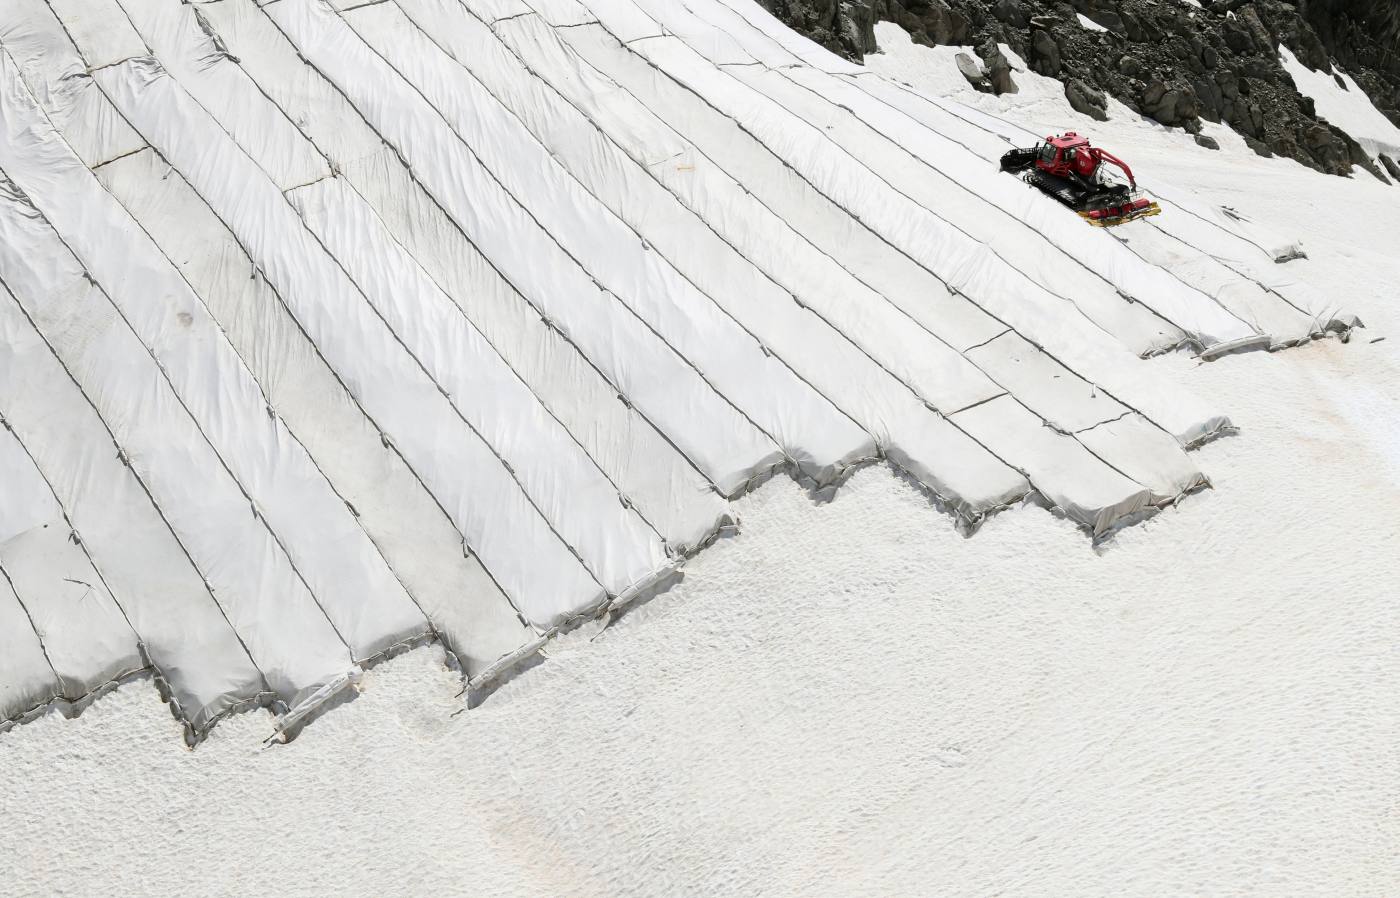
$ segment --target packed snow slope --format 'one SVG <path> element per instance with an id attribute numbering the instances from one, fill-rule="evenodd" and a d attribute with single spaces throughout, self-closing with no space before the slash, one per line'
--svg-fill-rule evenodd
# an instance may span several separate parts
<path id="1" fill-rule="evenodd" d="M 1208 485 L 1188 449 L 1232 428 L 1225 407 L 1192 396 L 1147 358 L 1176 350 L 1209 359 L 1241 349 L 1284 349 L 1357 324 L 1336 299 L 1289 275 L 1290 242 L 1148 175 L 1165 214 L 1117 231 L 1097 231 L 995 166 L 1002 151 L 1034 137 L 1005 121 L 846 63 L 789 32 L 749 0 L 402 0 L 334 5 L 320 0 L 0 0 L 0 600 L 0 726 L 85 702 L 124 678 L 151 671 L 193 740 L 234 709 L 268 704 L 290 729 L 356 679 L 365 664 L 437 639 L 478 689 L 562 631 L 670 585 L 681 563 L 735 523 L 728 502 L 779 471 L 823 492 L 882 456 L 969 530 L 995 511 L 1033 499 L 1099 538 Z"/>

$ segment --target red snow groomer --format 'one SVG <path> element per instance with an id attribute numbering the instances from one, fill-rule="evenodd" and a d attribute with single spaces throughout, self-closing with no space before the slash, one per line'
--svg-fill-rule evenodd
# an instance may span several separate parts
<path id="1" fill-rule="evenodd" d="M 1024 172 L 1022 179 L 1071 208 L 1092 225 L 1102 227 L 1113 226 L 1161 213 L 1158 204 L 1141 195 L 1130 168 L 1121 160 L 1104 150 L 1091 146 L 1088 140 L 1072 131 L 1057 137 L 1050 137 L 1032 149 L 1012 149 L 1001 158 L 1001 170 L 1013 173 Z M 1106 177 L 1105 162 L 1117 166 L 1128 178 L 1126 185 Z"/>

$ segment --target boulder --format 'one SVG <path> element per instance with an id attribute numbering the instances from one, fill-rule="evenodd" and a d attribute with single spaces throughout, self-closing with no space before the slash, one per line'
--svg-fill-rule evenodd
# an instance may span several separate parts
<path id="1" fill-rule="evenodd" d="M 980 65 L 968 53 L 960 52 L 955 55 L 955 62 L 959 71 L 963 76 L 974 88 L 980 92 L 988 93 L 992 92 L 992 86 L 984 74 Z"/>
<path id="2" fill-rule="evenodd" d="M 1106 113 L 1106 98 L 1103 92 L 1090 87 L 1078 79 L 1072 79 L 1066 84 L 1065 91 L 1067 99 L 1073 109 L 1078 112 L 1100 121 L 1105 121 L 1109 118 Z"/>
<path id="3" fill-rule="evenodd" d="M 993 93 L 999 95 L 1018 92 L 1018 88 L 1012 76 L 1012 67 L 995 42 L 988 41 L 981 53 L 987 78 L 991 86 Z"/>
<path id="4" fill-rule="evenodd" d="M 1031 40 L 1031 57 L 1029 61 L 1032 69 L 1038 73 L 1050 77 L 1055 77 L 1059 75 L 1062 65 L 1060 49 L 1054 37 L 1047 28 L 1037 28 L 1033 26 Z"/>

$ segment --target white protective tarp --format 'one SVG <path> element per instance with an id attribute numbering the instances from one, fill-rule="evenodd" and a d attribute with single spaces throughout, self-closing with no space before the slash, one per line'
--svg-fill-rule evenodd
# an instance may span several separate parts
<path id="1" fill-rule="evenodd" d="M 204 730 L 216 716 L 268 688 L 210 590 L 154 504 L 132 466 L 127 465 L 102 420 L 26 316 L 8 288 L 0 289 L 0 412 L 56 492 L 76 535 L 125 609 L 150 658 L 167 683 L 179 711 L 196 731 Z M 13 259 L 0 252 L 0 282 L 14 276 Z M 1 245 L 23 246 L 10 229 L 0 224 Z M 0 210 L 11 203 L 0 186 Z M 0 213 L 0 223 L 12 220 Z"/>
<path id="2" fill-rule="evenodd" d="M 250 0 L 224 0 L 203 10 L 246 72 L 288 113 L 362 197 L 376 210 L 385 226 L 489 341 L 540 400 L 568 429 L 648 521 L 680 552 L 701 544 L 728 520 L 725 503 L 700 472 L 628 402 L 613 383 L 557 329 L 550 326 L 473 245 L 393 152 L 387 148 L 336 89 L 298 56 L 294 48 Z"/>
<path id="3" fill-rule="evenodd" d="M 238 237 L 300 322 L 370 413 L 396 438 L 396 445 L 453 514 L 470 544 L 532 624 L 547 627 L 603 600 L 605 592 L 558 537 L 490 446 L 453 409 L 446 394 L 415 366 L 342 269 L 316 241 L 278 189 L 170 77 L 151 64 L 139 60 L 104 69 L 97 77 L 119 108 L 150 138 Z"/>
<path id="4" fill-rule="evenodd" d="M 664 562 L 658 535 L 620 496 L 604 475 L 413 260 L 389 235 L 367 204 L 343 180 L 327 180 L 329 170 L 306 139 L 291 128 L 288 118 L 220 49 L 194 7 L 165 7 L 175 13 L 151 16 L 148 40 L 162 52 L 173 78 L 228 132 L 226 139 L 211 130 L 205 145 L 234 143 L 288 196 L 321 245 L 309 239 L 284 202 L 268 189 L 264 218 L 248 217 L 240 210 L 228 214 L 259 262 L 287 273 L 279 287 L 293 309 L 302 312 L 308 331 L 341 370 L 401 372 L 405 390 L 427 396 L 434 388 L 445 395 L 452 410 L 489 446 L 552 527 L 611 595 L 623 594 L 654 576 Z M 335 335 L 317 324 L 326 319 L 307 314 L 305 298 L 314 295 L 323 306 L 334 295 L 342 301 Z M 315 158 L 314 170 L 303 173 L 300 165 L 279 172 L 285 158 Z M 309 279 L 285 260 L 299 259 L 314 271 Z M 351 336 L 363 332 L 364 343 L 354 346 Z"/>
<path id="5" fill-rule="evenodd" d="M 86 66 L 45 0 L 0 0 L 0 42 L 18 65 L 30 90 L 55 126 L 64 136 L 73 149 L 88 166 L 94 166 L 142 148 L 143 142 L 110 105 L 87 73 Z"/>
<path id="6" fill-rule="evenodd" d="M 463 537 L 401 456 L 392 449 L 297 324 L 269 283 L 260 276 L 232 235 L 180 175 L 148 149 L 100 167 L 97 176 L 181 270 L 258 379 L 270 402 L 332 481 L 444 641 L 470 671 L 482 669 L 529 637 L 507 600 L 474 555 L 463 551 Z"/>
<path id="7" fill-rule="evenodd" d="M 783 462 L 782 450 L 712 388 L 703 376 L 622 302 L 578 265 L 553 238 L 489 173 L 427 102 L 327 8 L 310 0 L 282 0 L 266 9 L 305 57 L 345 93 L 367 121 L 413 166 L 416 176 L 477 246 L 483 250 L 522 293 L 601 367 L 648 419 L 658 425 L 727 496 Z M 852 458 L 838 451 L 828 459 L 810 458 L 815 474 L 831 477 Z M 592 222 L 579 221 L 576 229 L 587 230 Z"/>
<path id="8" fill-rule="evenodd" d="M 173 366 L 159 365 L 92 270 L 79 262 L 37 203 L 59 210 L 99 261 L 115 269 L 133 267 L 140 258 L 128 242 L 102 239 L 101 219 L 116 203 L 42 122 L 7 57 L 0 62 L 0 104 L 8 130 L 0 145 L 0 167 L 28 194 L 0 204 L 0 221 L 7 230 L 7 264 L 0 275 L 102 416 L 224 603 L 225 609 L 273 688 L 285 699 L 298 700 L 352 667 L 352 656 L 258 509 L 235 479 L 166 376 Z M 209 343 L 223 339 L 211 322 L 195 329 L 197 305 L 191 302 L 174 307 L 148 302 L 126 307 L 194 363 L 210 361 Z M 200 396 L 208 409 L 228 415 L 226 398 L 236 385 L 207 372 Z M 148 268 L 117 272 L 110 282 L 142 287 L 147 298 L 160 278 Z M 227 417 L 230 436 L 248 438 L 269 422 L 266 412 L 246 418 Z M 241 464 L 270 463 L 262 452 L 240 450 Z M 113 222 L 109 234 L 132 235 L 132 226 Z M 304 539 L 325 536 L 302 529 Z M 146 255 L 147 267 L 163 263 Z"/>
<path id="9" fill-rule="evenodd" d="M 33 712 L 56 697 L 60 688 L 58 678 L 46 658 L 42 645 L 24 606 L 17 597 L 7 578 L 0 574 L 0 733 L 14 722 Z"/>
<path id="10" fill-rule="evenodd" d="M 70 701 L 78 700 L 99 688 L 145 667 L 135 636 L 75 532 L 70 527 L 50 487 L 12 431 L 0 429 L 0 482 L 5 484 L 4 500 L 0 504 L 0 572 L 23 603 L 61 686 L 61 696 Z"/>
<path id="11" fill-rule="evenodd" d="M 709 384 L 780 445 L 805 473 L 822 483 L 875 452 L 872 439 L 770 353 L 657 253 L 638 233 L 599 202 L 552 158 L 521 124 L 462 69 L 415 32 L 386 27 L 382 16 L 394 14 L 389 7 L 367 7 L 347 15 L 349 21 L 378 18 L 374 46 L 391 68 L 409 81 L 446 121 L 479 162 L 585 272 L 692 363 Z"/>
<path id="12" fill-rule="evenodd" d="M 359 659 L 420 633 L 425 622 L 347 508 L 280 420 L 267 414 L 267 402 L 246 367 L 185 280 L 47 124 L 12 68 L 7 64 L 3 106 L 16 130 L 27 127 L 23 137 L 15 136 L 0 161 L 139 338 L 207 442 L 236 481 L 259 518 L 265 518 L 280 551 Z M 128 237 L 121 245 L 111 238 L 118 234 Z"/>
<path id="13" fill-rule="evenodd" d="M 901 240 L 899 236 L 911 223 L 888 215 L 892 236 L 879 229 L 866 217 L 855 218 L 846 204 L 860 205 L 866 201 L 848 176 L 850 168 L 822 151 L 820 135 L 797 139 L 800 148 L 827 156 L 831 164 L 807 168 L 808 178 L 796 173 L 806 156 L 782 157 L 794 135 L 790 130 L 776 131 L 772 148 L 758 139 L 756 130 L 725 115 L 684 79 L 715 87 L 728 98 L 744 100 L 765 115 L 753 124 L 791 116 L 728 77 L 674 38 L 643 40 L 626 49 L 598 25 L 561 30 L 560 35 L 590 62 L 626 88 L 728 170 L 743 173 L 743 184 L 823 249 L 888 296 L 939 296 L 927 283 L 954 285 L 955 298 L 999 320 L 982 339 L 989 338 L 1011 326 L 1032 342 L 1155 421 L 1186 444 L 1208 437 L 1228 424 L 1222 416 L 1142 369 L 1134 355 L 1106 336 L 1105 332 L 1007 265 L 985 254 L 957 272 L 939 274 L 944 265 L 921 239 Z M 606 25 L 614 5 L 599 3 L 592 8 L 599 10 Z M 890 285 L 891 272 L 908 283 Z M 834 198 L 818 188 L 824 183 Z M 827 216 L 817 214 L 827 203 Z"/>
<path id="14" fill-rule="evenodd" d="M 922 481 L 971 518 L 1008 501 L 1026 490 L 1022 477 L 984 453 L 923 404 L 949 412 L 995 396 L 1000 390 L 945 344 L 882 313 L 898 314 L 877 296 L 843 297 L 826 288 L 818 262 L 805 282 L 821 292 L 794 295 L 760 271 L 702 219 L 688 212 L 626 152 L 589 126 L 587 118 L 544 85 L 529 79 L 525 67 L 477 20 L 455 3 L 430 1 L 405 5 L 424 35 L 452 51 L 455 60 L 483 79 L 476 83 L 514 111 L 562 165 L 776 357 L 877 438 L 887 453 L 911 459 L 916 470 L 933 473 Z M 628 143 L 646 158 L 672 158 L 680 152 L 640 110 L 630 110 Z M 712 197 L 738 222 L 769 214 L 728 181 L 729 190 L 697 188 L 692 195 Z M 523 16 L 501 23 L 502 28 L 521 26 L 563 51 L 539 17 Z M 768 231 L 769 245 L 757 242 L 758 252 L 784 253 L 783 233 Z M 899 382 L 883 373 L 881 363 L 899 368 Z M 549 67 L 536 57 L 530 67 L 542 76 Z M 832 315 L 854 342 L 829 324 Z M 864 309 L 849 302 L 852 297 L 868 300 Z M 792 269 L 810 270 L 799 257 Z M 395 29 L 415 28 L 400 18 Z M 364 26 L 366 34 L 391 30 Z M 867 358 L 860 347 L 873 347 L 874 356 Z M 352 18 L 373 14 L 367 10 L 351 14 Z"/>
<path id="15" fill-rule="evenodd" d="M 747 0 L 0 0 L 0 597 L 0 730 L 51 708 L 78 709 L 118 681 L 149 670 L 195 740 L 235 709 L 270 704 L 289 733 L 373 662 L 432 638 L 459 661 L 473 697 L 563 631 L 671 583 L 684 560 L 736 523 L 726 501 L 784 470 L 825 494 L 856 466 L 883 455 L 967 526 L 1024 499 L 1052 507 L 1098 539 L 1209 484 L 1185 448 L 1230 429 L 1229 419 L 1164 376 L 1147 357 L 1178 348 L 1208 357 L 1260 345 L 1279 350 L 1358 323 L 1288 274 L 1299 247 L 1216 205 L 1157 191 L 1164 214 L 1121 231 L 1096 231 L 997 168 L 1004 151 L 1038 139 L 1013 123 L 883 78 L 801 39 Z"/>

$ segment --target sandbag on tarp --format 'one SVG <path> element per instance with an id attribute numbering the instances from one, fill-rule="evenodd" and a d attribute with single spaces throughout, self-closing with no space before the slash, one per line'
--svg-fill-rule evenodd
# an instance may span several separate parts
<path id="1" fill-rule="evenodd" d="M 371 205 L 392 234 L 490 342 L 551 413 L 558 418 L 638 510 L 677 551 L 686 552 L 710 539 L 730 519 L 726 504 L 696 468 L 650 424 L 560 331 L 553 327 L 488 263 L 397 157 L 381 141 L 335 88 L 304 62 L 267 17 L 257 11 L 250 0 L 226 0 L 203 10 L 243 68 L 303 129 L 356 191 Z"/>
<path id="2" fill-rule="evenodd" d="M 399 454 L 386 446 L 380 430 L 362 411 L 263 276 L 248 276 L 255 267 L 231 234 L 182 177 L 149 149 L 102 166 L 95 174 L 181 270 L 248 365 L 274 407 L 356 513 L 361 524 L 467 672 L 475 674 L 535 635 L 524 625 L 475 555 L 463 550 L 463 536 Z"/>
<path id="3" fill-rule="evenodd" d="M 61 685 L 60 695 L 73 702 L 112 682 L 146 667 L 135 635 L 64 516 L 49 486 L 13 432 L 0 428 L 0 556 L 0 567 L 25 607 Z"/>

